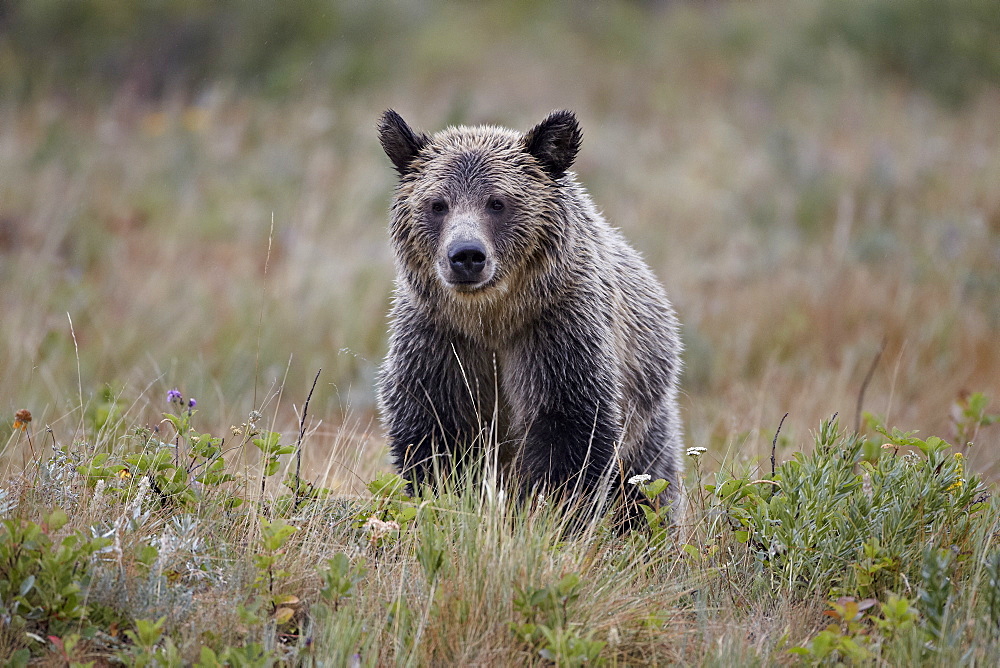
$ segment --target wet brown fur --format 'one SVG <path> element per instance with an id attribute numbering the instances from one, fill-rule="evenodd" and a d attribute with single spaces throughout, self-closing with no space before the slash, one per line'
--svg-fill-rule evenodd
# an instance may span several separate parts
<path id="1" fill-rule="evenodd" d="M 680 487 L 682 437 L 676 402 L 681 348 L 676 317 L 658 281 L 635 250 L 603 218 L 569 169 L 580 146 L 581 132 L 571 112 L 555 112 L 526 134 L 491 126 L 449 128 L 432 136 L 414 131 L 391 109 L 379 121 L 380 140 L 400 175 L 391 209 L 389 232 L 396 259 L 397 281 L 392 311 L 390 346 L 378 383 L 382 417 L 399 470 L 419 484 L 427 480 L 436 465 L 443 471 L 483 454 L 492 442 L 509 451 L 514 471 L 532 487 L 575 489 L 587 493 L 615 487 L 632 475 L 645 473 L 671 482 L 662 500 L 675 501 Z M 453 234 L 474 238 L 486 251 L 489 279 L 471 288 L 450 283 L 446 245 Z M 500 214 L 490 208 L 496 200 L 504 206 Z M 435 213 L 433 202 L 446 209 L 446 214 Z"/>

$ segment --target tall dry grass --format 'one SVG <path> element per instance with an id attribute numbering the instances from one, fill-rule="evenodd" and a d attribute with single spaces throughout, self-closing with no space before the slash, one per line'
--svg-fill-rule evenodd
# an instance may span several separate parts
<path id="1" fill-rule="evenodd" d="M 856 51 L 809 43 L 817 10 L 798 5 L 778 27 L 766 7 L 727 5 L 716 9 L 686 4 L 659 11 L 615 4 L 583 11 L 568 22 L 555 5 L 539 15 L 486 5 L 419 17 L 409 35 L 371 36 L 391 66 L 337 89 L 309 84 L 282 98 L 258 99 L 223 81 L 152 103 L 124 90 L 109 97 L 38 93 L 0 107 L 0 309 L 0 409 L 9 415 L 26 406 L 59 444 L 83 437 L 105 386 L 151 424 L 159 420 L 163 393 L 174 385 L 199 399 L 202 418 L 222 432 L 257 407 L 292 426 L 313 373 L 323 368 L 311 413 L 325 434 L 321 452 L 346 422 L 376 466 L 383 466 L 373 419 L 373 376 L 384 347 L 392 265 L 383 231 L 393 175 L 374 138 L 373 121 L 383 108 L 394 106 L 416 125 L 432 130 L 451 122 L 496 122 L 525 128 L 553 108 L 575 108 L 587 134 L 576 170 L 598 203 L 652 263 L 680 312 L 687 349 L 683 400 L 689 443 L 709 445 L 713 456 L 761 456 L 786 411 L 785 434 L 794 438 L 836 411 L 852 422 L 862 382 L 884 340 L 885 349 L 865 396 L 864 409 L 927 433 L 950 434 L 950 404 L 965 391 L 982 391 L 1000 400 L 1000 268 L 1000 164 L 995 110 L 999 94 L 990 87 L 955 109 L 896 79 L 881 79 Z M 984 432 L 976 465 L 990 471 L 997 436 Z M 19 459 L 22 444 L 6 423 L 0 430 L 7 458 Z"/>
<path id="2" fill-rule="evenodd" d="M 397 16 L 350 24 L 359 34 L 333 39 L 282 85 L 283 96 L 266 95 L 224 75 L 151 99 L 132 88 L 89 90 L 39 80 L 22 96 L 0 90 L 0 414 L 1 506 L 38 521 L 53 504 L 74 509 L 66 531 L 114 527 L 120 544 L 96 563 L 102 578 L 92 603 L 118 617 L 93 621 L 104 630 L 167 614 L 170 634 L 190 662 L 200 648 L 280 636 L 265 613 L 251 630 L 237 608 L 252 598 L 261 527 L 275 484 L 242 516 L 205 502 L 183 512 L 155 496 L 145 505 L 97 502 L 71 462 L 48 459 L 53 450 L 122 452 L 135 447 L 134 430 L 160 426 L 169 388 L 198 399 L 197 428 L 239 443 L 232 430 L 259 409 L 262 425 L 295 439 L 314 375 L 323 368 L 305 419 L 303 478 L 330 486 L 339 499 L 291 518 L 300 529 L 279 556 L 283 590 L 303 598 L 294 643 L 311 637 L 329 662 L 502 664 L 546 662 L 509 630 L 526 619 L 515 608 L 515 586 L 547 586 L 574 572 L 585 578 L 565 629 L 609 643 L 602 656 L 621 663 L 731 665 L 780 663 L 827 624 L 824 601 L 790 593 L 735 536 L 731 503 L 698 487 L 766 465 L 774 438 L 779 462 L 810 442 L 806 432 L 836 411 L 849 428 L 867 375 L 862 408 L 906 429 L 953 438 L 953 404 L 968 390 L 1000 399 L 1000 131 L 995 118 L 1000 92 L 987 80 L 958 105 L 942 102 L 911 77 L 890 75 L 871 53 L 831 37 L 836 3 L 551 3 L 536 5 L 412 3 Z M 567 542 L 555 511 L 527 516 L 472 491 L 421 506 L 434 516 L 382 546 L 356 526 L 367 482 L 389 466 L 374 411 L 373 379 L 384 350 L 392 264 L 384 229 L 394 175 L 375 138 L 374 121 L 389 106 L 428 131 L 453 123 L 495 122 L 526 129 L 555 107 L 576 109 L 586 134 L 576 170 L 602 210 L 640 250 L 663 281 L 680 314 L 686 349 L 682 400 L 688 445 L 709 448 L 690 475 L 691 521 L 660 551 L 642 549 L 600 532 Z M 992 590 L 980 559 L 992 551 L 992 507 L 959 566 L 963 640 L 931 656 L 915 632 L 912 659 L 954 663 L 967 648 L 987 665 L 998 644 L 979 633 L 991 620 L 977 618 Z M 319 619 L 319 565 L 337 551 L 370 568 L 347 613 Z M 992 426 L 965 450 L 969 467 L 995 478 L 1000 429 Z M 450 572 L 438 582 L 425 576 L 415 554 L 431 530 L 440 531 Z M 146 544 L 159 546 L 154 574 L 142 569 L 137 555 Z M 226 456 L 228 465 L 253 477 L 255 457 Z M 0 81 L 9 81 L 10 58 L 0 24 Z M 34 417 L 27 430 L 12 428 L 15 412 L 26 407 Z M 0 654 L 28 642 L 0 633 Z M 902 566 L 916 564 L 920 545 L 907 543 Z M 860 545 L 878 527 L 868 522 L 850 539 Z M 99 653 L 137 649 L 115 637 Z M 323 69 L 346 53 L 349 64 L 334 76 Z M 917 603 L 919 585 L 901 591 Z M 897 645 L 885 657 L 909 656 Z"/>

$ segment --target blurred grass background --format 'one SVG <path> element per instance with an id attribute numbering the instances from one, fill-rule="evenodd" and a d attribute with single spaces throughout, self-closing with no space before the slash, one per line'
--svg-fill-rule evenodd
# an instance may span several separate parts
<path id="1" fill-rule="evenodd" d="M 863 379 L 884 342 L 863 406 L 892 424 L 950 437 L 952 404 L 966 391 L 983 391 L 1000 403 L 1000 15 L 996 0 L 932 0 L 792 2 L 408 2 L 121 0 L 16 0 L 0 4 L 0 399 L 2 456 L 21 460 L 26 443 L 11 427 L 15 410 L 30 408 L 37 442 L 66 444 L 120 414 L 131 424 L 156 424 L 171 387 L 199 400 L 199 428 L 221 434 L 259 407 L 289 434 L 316 370 L 324 369 L 309 411 L 316 431 L 309 446 L 320 452 L 349 436 L 366 468 L 386 466 L 374 414 L 373 378 L 385 346 L 392 265 L 384 228 L 394 175 L 376 140 L 374 121 L 390 105 L 423 129 L 488 122 L 526 129 L 554 108 L 575 109 L 586 137 L 576 170 L 602 210 L 639 248 L 667 287 L 683 322 L 687 349 L 683 404 L 690 445 L 707 445 L 713 458 L 766 456 L 780 417 L 788 412 L 781 439 L 798 438 L 836 411 L 851 425 Z M 971 455 L 976 468 L 993 474 L 999 437 L 985 429 Z"/>

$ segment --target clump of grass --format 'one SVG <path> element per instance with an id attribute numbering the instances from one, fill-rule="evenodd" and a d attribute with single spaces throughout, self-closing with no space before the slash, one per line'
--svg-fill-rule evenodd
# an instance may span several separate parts
<path id="1" fill-rule="evenodd" d="M 868 435 L 847 434 L 831 421 L 822 424 L 809 451 L 777 464 L 772 476 L 757 478 L 734 461 L 715 474 L 702 470 L 703 446 L 689 449 L 695 468 L 684 525 L 669 529 L 652 501 L 645 511 L 646 524 L 623 533 L 612 512 L 581 525 L 579 511 L 546 499 L 518 500 L 489 475 L 453 476 L 411 498 L 405 480 L 393 474 L 378 475 L 364 496 L 344 497 L 313 483 L 311 495 L 294 500 L 295 480 L 275 484 L 294 453 L 264 446 L 250 470 L 220 440 L 198 432 L 192 402 L 171 391 L 175 413 L 165 414 L 178 438 L 162 441 L 141 430 L 126 438 L 73 444 L 28 467 L 17 485 L 7 484 L 0 544 L 5 625 L 0 647 L 15 663 L 46 655 L 77 662 L 112 655 L 135 664 L 305 665 L 339 663 L 478 664 L 514 660 L 531 665 L 561 665 L 738 661 L 769 663 L 797 655 L 802 661 L 946 661 L 966 653 L 990 661 L 1000 655 L 996 586 L 999 559 L 991 537 L 1000 509 L 960 455 L 938 437 L 924 439 L 869 421 Z M 54 485 L 69 486 L 77 502 L 65 508 L 49 509 Z M 639 477 L 634 482 L 653 500 L 663 482 Z M 281 434 L 242 435 L 281 444 Z M 758 629 L 755 644 L 746 643 L 745 628 Z M 40 474 L 57 466 L 65 469 L 61 478 Z M 823 600 L 830 600 L 824 628 Z"/>

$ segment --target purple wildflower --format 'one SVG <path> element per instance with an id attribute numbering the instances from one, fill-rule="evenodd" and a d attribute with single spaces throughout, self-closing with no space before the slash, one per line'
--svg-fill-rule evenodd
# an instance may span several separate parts
<path id="1" fill-rule="evenodd" d="M 176 388 L 171 390 L 167 392 L 167 399 L 169 403 L 178 402 L 182 402 L 183 400 L 182 394 Z"/>
<path id="2" fill-rule="evenodd" d="M 194 398 L 190 398 L 188 402 L 188 407 L 190 408 L 194 408 L 197 404 L 196 400 Z"/>

